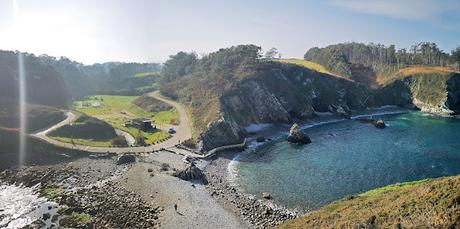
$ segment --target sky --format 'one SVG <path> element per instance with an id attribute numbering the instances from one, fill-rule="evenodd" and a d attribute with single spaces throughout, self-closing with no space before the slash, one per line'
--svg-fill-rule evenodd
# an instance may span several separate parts
<path id="1" fill-rule="evenodd" d="M 181 51 L 193 51 L 200 55 L 233 45 L 250 44 L 260 45 L 265 51 L 275 46 L 285 58 L 302 58 L 307 49 L 342 42 L 354 42 L 394 44 L 399 48 L 406 48 L 415 43 L 425 41 L 436 42 L 440 48 L 447 52 L 460 45 L 460 0 L 265 0 L 128 0 L 0 0 L 0 50 L 17 50 L 38 55 L 64 56 L 86 64 L 111 61 L 136 62 L 164 62 L 171 55 Z"/>

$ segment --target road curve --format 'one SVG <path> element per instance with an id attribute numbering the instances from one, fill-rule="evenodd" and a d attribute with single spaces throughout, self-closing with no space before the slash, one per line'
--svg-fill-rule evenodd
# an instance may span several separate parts
<path id="1" fill-rule="evenodd" d="M 166 127 L 172 127 L 176 130 L 176 134 L 173 135 L 172 138 L 158 144 L 142 147 L 95 147 L 75 144 L 62 142 L 54 139 L 47 136 L 48 133 L 65 125 L 69 124 L 75 120 L 75 116 L 71 111 L 67 112 L 67 118 L 64 120 L 44 130 L 37 133 L 32 134 L 32 136 L 40 139 L 54 145 L 65 148 L 97 153 L 109 152 L 116 153 L 130 153 L 149 152 L 160 149 L 173 147 L 177 144 L 191 138 L 192 137 L 190 127 L 189 121 L 184 107 L 179 103 L 168 99 L 160 95 L 159 91 L 155 91 L 147 95 L 173 106 L 177 110 L 179 114 L 180 122 L 178 126 L 170 125 Z"/>

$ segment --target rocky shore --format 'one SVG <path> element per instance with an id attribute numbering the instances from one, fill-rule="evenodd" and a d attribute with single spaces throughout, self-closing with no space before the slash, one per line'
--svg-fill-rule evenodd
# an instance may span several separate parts
<path id="1" fill-rule="evenodd" d="M 51 215 L 47 212 L 39 219 L 32 223 L 28 228 L 40 228 L 48 218 L 53 217 L 51 228 L 65 227 L 74 228 L 156 228 L 160 226 L 158 215 L 162 209 L 144 201 L 135 193 L 123 188 L 115 178 L 126 168 L 114 165 L 116 158 L 108 159 L 83 159 L 66 164 L 62 164 L 51 166 L 33 166 L 18 171 L 6 170 L 0 174 L 0 180 L 7 184 L 20 184 L 30 187 L 38 185 L 40 195 L 57 203 L 57 214 Z"/>
<path id="2" fill-rule="evenodd" d="M 276 226 L 289 219 L 297 218 L 298 212 L 297 212 L 277 206 L 267 199 L 262 199 L 262 196 L 254 196 L 246 193 L 228 180 L 228 175 L 227 168 L 233 157 L 237 152 L 227 152 L 226 154 L 212 161 L 205 167 L 205 173 L 209 182 L 207 189 L 212 197 L 218 201 L 222 205 L 236 214 L 252 228 L 268 228 Z"/>

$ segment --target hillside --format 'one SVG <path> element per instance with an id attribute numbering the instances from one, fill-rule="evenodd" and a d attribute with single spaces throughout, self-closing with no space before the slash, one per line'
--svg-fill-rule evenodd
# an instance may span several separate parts
<path id="1" fill-rule="evenodd" d="M 69 95 L 67 91 L 66 85 L 61 75 L 52 68 L 43 64 L 38 58 L 30 54 L 23 54 L 25 75 L 26 79 L 26 87 L 27 101 L 28 103 L 45 105 L 59 107 L 65 107 L 69 101 Z M 9 51 L 0 51 L 0 96 L 17 100 L 19 95 L 19 84 L 18 57 L 18 53 Z"/>
<path id="2" fill-rule="evenodd" d="M 243 127 L 252 123 L 290 123 L 296 120 L 304 120 L 314 116 L 316 112 L 330 112 L 346 114 L 350 109 L 358 110 L 364 108 L 361 104 L 370 93 L 367 89 L 350 81 L 309 69 L 302 66 L 277 62 L 260 60 L 260 47 L 249 45 L 242 45 L 216 51 L 201 59 L 192 61 L 180 61 L 184 59 L 193 59 L 182 54 L 170 60 L 170 64 L 165 64 L 164 70 L 171 72 L 189 72 L 184 75 L 170 76 L 175 79 L 163 86 L 161 92 L 165 95 L 178 99 L 188 107 L 192 118 L 194 137 L 201 140 L 204 151 L 222 145 L 240 143 L 246 134 Z"/>
<path id="3" fill-rule="evenodd" d="M 458 228 L 460 220 L 460 176 L 397 184 L 369 191 L 364 193 L 331 203 L 316 211 L 311 212 L 297 219 L 285 223 L 277 227 L 282 229 L 295 228 L 327 228 L 331 227 L 338 228 Z"/>
<path id="4" fill-rule="evenodd" d="M 394 45 L 386 46 L 379 44 L 366 44 L 353 42 L 351 43 L 343 43 L 327 46 L 323 48 L 314 47 L 308 50 L 304 56 L 305 60 L 316 62 L 324 66 L 329 71 L 334 73 L 364 84 L 372 88 L 376 88 L 387 80 L 400 73 L 400 69 L 416 66 L 426 66 L 429 68 L 434 67 L 442 71 L 452 68 L 458 64 L 454 54 L 450 55 L 439 49 L 435 43 L 423 42 L 413 45 L 409 50 L 403 49 L 397 50 Z"/>
<path id="5" fill-rule="evenodd" d="M 32 137 L 27 137 L 27 148 L 25 158 L 25 164 L 28 165 L 56 164 L 65 161 L 70 161 L 76 158 L 84 157 L 86 154 L 79 151 L 56 147 Z M 18 153 L 19 149 L 19 134 L 18 130 L 0 127 L 0 170 L 11 168 L 13 168 L 19 164 L 19 157 Z"/>
<path id="6" fill-rule="evenodd" d="M 329 74 L 330 75 L 334 75 L 339 77 L 341 76 L 336 75 L 333 73 L 329 71 L 322 65 L 311 61 L 299 59 L 273 59 L 273 61 L 277 61 L 282 63 L 293 64 L 305 67 L 305 68 L 317 71 L 321 73 Z"/>
<path id="7" fill-rule="evenodd" d="M 42 63 L 52 68 L 63 76 L 64 81 L 69 89 L 69 93 L 75 98 L 80 98 L 86 95 L 95 94 L 130 95 L 136 95 L 155 90 L 155 84 L 159 78 L 158 73 L 160 69 L 160 65 L 155 63 L 129 63 L 109 62 L 100 64 L 86 65 L 76 62 L 64 57 L 59 58 L 43 55 L 38 58 Z"/>
<path id="8" fill-rule="evenodd" d="M 385 78 L 384 84 L 379 85 L 377 75 L 379 69 L 390 69 L 368 66 L 356 62 L 348 68 L 353 75 L 339 77 L 335 74 L 328 74 L 330 65 L 321 65 L 310 61 L 290 60 L 278 60 L 270 61 L 260 58 L 260 47 L 252 45 L 240 45 L 220 50 L 198 59 L 195 53 L 179 53 L 166 62 L 162 74 L 163 75 L 161 92 L 165 95 L 178 100 L 187 106 L 191 116 L 194 138 L 201 141 L 203 150 L 208 150 L 218 146 L 240 143 L 246 135 L 244 127 L 253 123 L 290 123 L 307 120 L 316 116 L 317 112 L 330 112 L 347 117 L 354 111 L 387 105 L 396 105 L 438 114 L 456 114 L 459 110 L 458 75 L 445 67 L 420 67 L 402 68 L 398 71 L 394 70 L 391 77 Z M 315 53 L 323 53 L 320 49 Z M 346 61 L 339 64 L 349 63 Z"/>
<path id="9" fill-rule="evenodd" d="M 392 104 L 407 107 L 413 107 L 429 113 L 445 115 L 459 114 L 460 110 L 460 74 L 455 72 L 434 70 L 427 71 L 427 69 L 417 68 L 419 69 L 404 69 L 390 81 L 386 83 L 383 87 L 375 91 L 373 98 L 375 104 Z"/>

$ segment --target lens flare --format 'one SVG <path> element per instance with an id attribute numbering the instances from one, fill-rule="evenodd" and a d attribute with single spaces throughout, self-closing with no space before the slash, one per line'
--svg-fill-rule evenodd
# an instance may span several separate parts
<path id="1" fill-rule="evenodd" d="M 24 65 L 24 58 L 22 53 L 18 52 L 18 61 L 19 83 L 19 113 L 20 123 L 19 156 L 19 166 L 23 166 L 25 163 L 26 152 L 27 140 L 27 121 L 26 90 L 26 81 Z"/>

